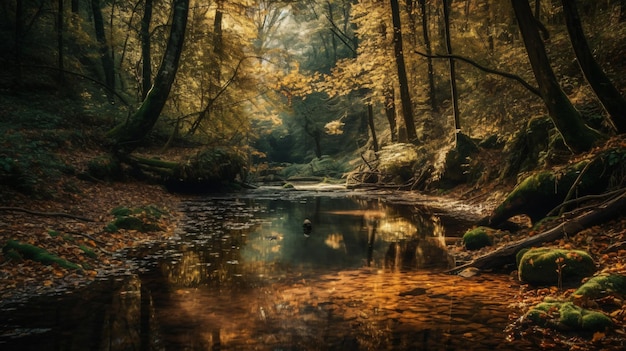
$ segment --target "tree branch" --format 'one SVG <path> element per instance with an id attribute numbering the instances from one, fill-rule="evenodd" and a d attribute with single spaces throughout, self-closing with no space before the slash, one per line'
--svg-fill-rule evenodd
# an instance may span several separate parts
<path id="1" fill-rule="evenodd" d="M 24 208 L 18 207 L 0 207 L 0 211 L 7 211 L 22 212 L 38 216 L 59 217 L 63 217 L 82 221 L 91 222 L 96 222 L 93 219 L 75 215 L 65 213 L 55 212 L 44 212 L 29 210 Z"/>
<path id="2" fill-rule="evenodd" d="M 528 90 L 532 93 L 540 97 L 541 97 L 539 90 L 531 85 L 522 78 L 516 75 L 501 71 L 500 71 L 483 66 L 472 60 L 461 56 L 455 55 L 448 55 L 440 54 L 430 55 L 414 50 L 415 53 L 424 57 L 430 58 L 443 59 L 454 59 L 462 61 L 467 63 L 485 72 L 502 76 L 506 78 L 512 79 L 518 82 L 524 86 Z"/>

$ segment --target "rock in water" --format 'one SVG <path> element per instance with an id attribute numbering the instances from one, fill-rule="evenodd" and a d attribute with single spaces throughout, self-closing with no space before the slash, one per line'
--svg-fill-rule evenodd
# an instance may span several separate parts
<path id="1" fill-rule="evenodd" d="M 312 224 L 311 222 L 308 218 L 304 220 L 302 227 L 303 227 L 303 231 L 305 236 L 309 236 L 311 234 L 312 230 Z"/>

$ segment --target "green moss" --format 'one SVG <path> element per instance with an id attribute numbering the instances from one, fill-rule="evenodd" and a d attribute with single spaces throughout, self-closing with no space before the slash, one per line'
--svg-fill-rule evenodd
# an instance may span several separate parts
<path id="1" fill-rule="evenodd" d="M 79 245 L 79 247 L 84 253 L 87 257 L 96 259 L 97 256 L 95 252 L 90 248 L 84 245 Z"/>
<path id="2" fill-rule="evenodd" d="M 3 248 L 3 252 L 13 251 L 21 256 L 21 257 L 42 263 L 47 265 L 56 264 L 64 268 L 81 270 L 80 266 L 53 254 L 42 248 L 33 245 L 21 243 L 16 240 L 9 240 Z"/>
<path id="3" fill-rule="evenodd" d="M 118 206 L 111 210 L 111 214 L 117 217 L 123 216 L 127 216 L 131 214 L 131 210 L 127 207 L 123 206 Z"/>
<path id="4" fill-rule="evenodd" d="M 533 284 L 540 285 L 556 285 L 559 280 L 559 275 L 558 271 L 560 266 L 562 281 L 578 279 L 592 275 L 596 269 L 595 265 L 590 255 L 584 251 L 576 250 L 568 250 L 553 248 L 535 248 L 529 250 L 522 255 L 519 261 L 518 268 L 518 272 L 520 280 Z M 558 265 L 557 260 L 563 260 Z"/>
<path id="5" fill-rule="evenodd" d="M 116 232 L 120 229 L 124 229 L 135 230 L 143 232 L 158 231 L 162 230 L 158 222 L 158 221 L 162 216 L 167 214 L 167 211 L 160 209 L 152 204 L 147 206 L 134 208 L 130 208 L 123 206 L 119 206 L 110 211 L 116 218 L 105 227 L 105 230 L 109 232 Z"/>
<path id="6" fill-rule="evenodd" d="M 285 183 L 282 187 L 285 189 L 293 189 L 294 187 L 295 186 L 291 183 Z"/>
<path id="7" fill-rule="evenodd" d="M 581 296 L 589 298 L 597 298 L 613 294 L 624 296 L 626 296 L 626 276 L 614 274 L 610 275 L 601 275 L 593 277 L 577 289 L 574 293 L 575 296 Z"/>
<path id="8" fill-rule="evenodd" d="M 570 302 L 542 302 L 530 309 L 526 314 L 526 318 L 541 326 L 550 327 L 563 330 L 568 330 L 587 331 L 591 332 L 604 330 L 613 326 L 613 324 L 610 318 L 602 313 L 581 308 Z"/>
<path id="9" fill-rule="evenodd" d="M 492 245 L 493 241 L 491 236 L 488 232 L 488 228 L 484 227 L 478 227 L 467 231 L 463 236 L 462 240 L 465 247 L 469 250 L 475 250 L 479 249 L 483 247 Z"/>

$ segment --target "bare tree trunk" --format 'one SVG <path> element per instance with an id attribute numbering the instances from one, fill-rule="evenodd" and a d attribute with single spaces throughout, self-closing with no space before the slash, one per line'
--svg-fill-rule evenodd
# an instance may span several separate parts
<path id="1" fill-rule="evenodd" d="M 432 50 L 429 33 L 429 22 L 428 18 L 429 18 L 425 3 L 427 2 L 424 0 L 419 0 L 421 10 L 422 14 L 422 29 L 425 48 L 427 55 L 432 56 Z M 431 57 L 427 57 L 428 76 L 429 92 L 429 100 L 431 108 L 434 112 L 438 110 L 437 106 L 436 97 L 435 85 L 434 80 L 434 72 L 433 61 Z"/>
<path id="2" fill-rule="evenodd" d="M 152 16 L 153 0 L 146 0 L 144 10 L 144 12 L 141 23 L 141 39 L 142 61 L 142 100 L 145 100 L 151 87 L 152 87 L 151 48 L 150 27 Z"/>
<path id="3" fill-rule="evenodd" d="M 64 71 L 64 52 L 63 48 L 64 44 L 64 4 L 63 0 L 57 0 L 58 7 L 57 18 L 57 45 L 58 57 L 59 79 L 61 84 L 63 84 L 65 80 Z"/>
<path id="4" fill-rule="evenodd" d="M 72 13 L 77 14 L 78 14 L 79 10 L 79 6 L 80 0 L 71 0 L 71 9 Z"/>
<path id="5" fill-rule="evenodd" d="M 539 34 L 536 21 L 532 14 L 528 0 L 511 0 L 533 71 L 538 84 L 540 93 L 548 111 L 549 115 L 567 146 L 574 153 L 579 153 L 589 150 L 601 136 L 597 132 L 586 126 L 579 111 L 575 109 L 571 102 L 559 86 L 557 79 L 550 65 L 543 41 Z"/>
<path id="6" fill-rule="evenodd" d="M 373 108 L 371 103 L 367 103 L 367 107 L 368 125 L 371 133 L 374 151 L 376 152 L 380 149 L 379 148 L 376 132 L 375 128 L 374 117 Z"/>
<path id="7" fill-rule="evenodd" d="M 561 0 L 562 4 L 569 36 L 580 67 L 582 72 L 606 111 L 609 115 L 613 124 L 619 133 L 626 133 L 626 100 L 614 85 L 594 58 L 583 31 L 575 0 Z"/>
<path id="8" fill-rule="evenodd" d="M 394 48 L 398 74 L 398 78 L 400 87 L 400 95 L 403 114 L 408 140 L 411 142 L 418 142 L 413 113 L 412 103 L 409 90 L 403 52 L 402 37 L 400 14 L 398 0 L 391 0 L 392 17 L 394 30 Z"/>
<path id="9" fill-rule="evenodd" d="M 152 129 L 159 117 L 166 102 L 175 79 L 183 47 L 189 7 L 189 0 L 174 0 L 173 7 L 173 16 L 170 34 L 166 49 L 152 88 L 138 110 L 125 122 L 120 124 L 111 130 L 108 135 L 114 142 L 115 152 L 124 154 L 132 152 Z"/>
<path id="10" fill-rule="evenodd" d="M 460 113 L 458 105 L 458 95 L 456 82 L 455 63 L 454 58 L 449 58 L 449 69 L 450 79 L 451 95 L 453 111 L 455 134 L 455 144 L 457 134 L 461 132 L 460 119 Z M 450 19 L 449 14 L 452 0 L 445 0 L 443 6 L 444 20 L 445 38 L 447 54 L 452 56 L 452 51 L 450 31 Z"/>
<path id="11" fill-rule="evenodd" d="M 115 81 L 114 64 L 110 55 L 107 41 L 105 33 L 104 24 L 101 7 L 100 0 L 91 0 L 92 10 L 95 30 L 96 38 L 100 47 L 99 49 L 106 83 L 110 89 L 115 89 Z"/>
<path id="12" fill-rule="evenodd" d="M 385 100 L 385 114 L 387 118 L 389 125 L 391 136 L 391 142 L 399 142 L 397 127 L 396 118 L 395 99 L 395 95 L 393 87 L 389 86 L 389 87 L 385 88 L 384 92 Z"/>
<path id="13" fill-rule="evenodd" d="M 15 62 L 14 79 L 13 85 L 17 86 L 21 85 L 22 75 L 21 76 L 22 48 L 22 42 L 24 30 L 24 4 L 23 0 L 16 0 L 16 9 L 15 32 L 15 54 L 14 58 Z"/>

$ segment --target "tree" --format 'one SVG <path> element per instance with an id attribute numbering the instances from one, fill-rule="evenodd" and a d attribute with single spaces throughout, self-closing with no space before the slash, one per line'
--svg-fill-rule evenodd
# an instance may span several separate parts
<path id="1" fill-rule="evenodd" d="M 175 0 L 173 4 L 173 12 L 171 29 L 165 53 L 151 89 L 138 110 L 125 122 L 118 125 L 107 134 L 114 142 L 114 151 L 123 154 L 132 152 L 139 144 L 142 139 L 149 133 L 159 117 L 168 97 L 178 69 L 184 42 L 189 6 L 189 0 Z"/>
<path id="2" fill-rule="evenodd" d="M 62 84 L 65 78 L 64 75 L 65 68 L 64 67 L 64 53 L 63 49 L 64 43 L 64 20 L 65 22 L 64 13 L 64 4 L 63 0 L 58 0 L 57 3 L 57 43 L 59 76 Z"/>
<path id="3" fill-rule="evenodd" d="M 152 16 L 153 0 L 145 0 L 144 13 L 141 22 L 141 26 L 140 30 L 141 36 L 142 69 L 142 99 L 145 99 L 152 85 L 152 73 L 151 48 L 150 27 Z"/>
<path id="4" fill-rule="evenodd" d="M 99 45 L 100 56 L 102 61 L 102 67 L 103 67 L 106 85 L 111 89 L 115 89 L 115 72 L 113 60 L 110 54 L 109 45 L 111 44 L 107 42 L 105 33 L 104 24 L 100 0 L 91 0 L 93 18 L 96 37 Z"/>
<path id="5" fill-rule="evenodd" d="M 585 77 L 603 106 L 608 113 L 614 125 L 619 133 L 626 133 L 626 100 L 617 89 L 594 58 L 583 31 L 575 0 L 561 0 L 568 32 L 579 66 Z"/>
<path id="6" fill-rule="evenodd" d="M 535 77 L 538 84 L 542 99 L 555 126 L 563 138 L 564 142 L 572 152 L 579 153 L 589 150 L 599 138 L 599 134 L 585 124 L 581 114 L 572 104 L 560 87 L 550 64 L 543 41 L 540 36 L 535 19 L 532 14 L 530 6 L 527 0 L 511 0 L 515 14 Z"/>
<path id="7" fill-rule="evenodd" d="M 400 12 L 398 0 L 391 0 L 391 7 L 393 26 L 394 49 L 397 68 L 398 78 L 400 89 L 401 105 L 406 129 L 407 137 L 410 142 L 417 142 L 417 135 L 414 120 L 412 103 L 410 95 L 404 57 L 401 25 Z"/>
<path id="8" fill-rule="evenodd" d="M 449 67 L 450 83 L 452 103 L 454 121 L 455 135 L 455 143 L 457 134 L 460 133 L 461 128 L 460 123 L 460 114 L 458 104 L 458 96 L 456 80 L 455 62 L 453 58 L 449 58 Z M 450 31 L 450 16 L 449 16 L 452 0 L 445 0 L 443 6 L 446 49 L 448 55 L 452 55 L 452 49 Z"/>
<path id="9" fill-rule="evenodd" d="M 429 95 L 429 100 L 431 108 L 433 111 L 437 110 L 436 94 L 435 89 L 434 75 L 434 71 L 432 59 L 430 56 L 432 55 L 432 51 L 429 33 L 429 18 L 426 6 L 426 0 L 418 0 L 420 5 L 420 9 L 422 14 L 422 28 L 424 44 L 427 56 L 428 77 Z"/>

